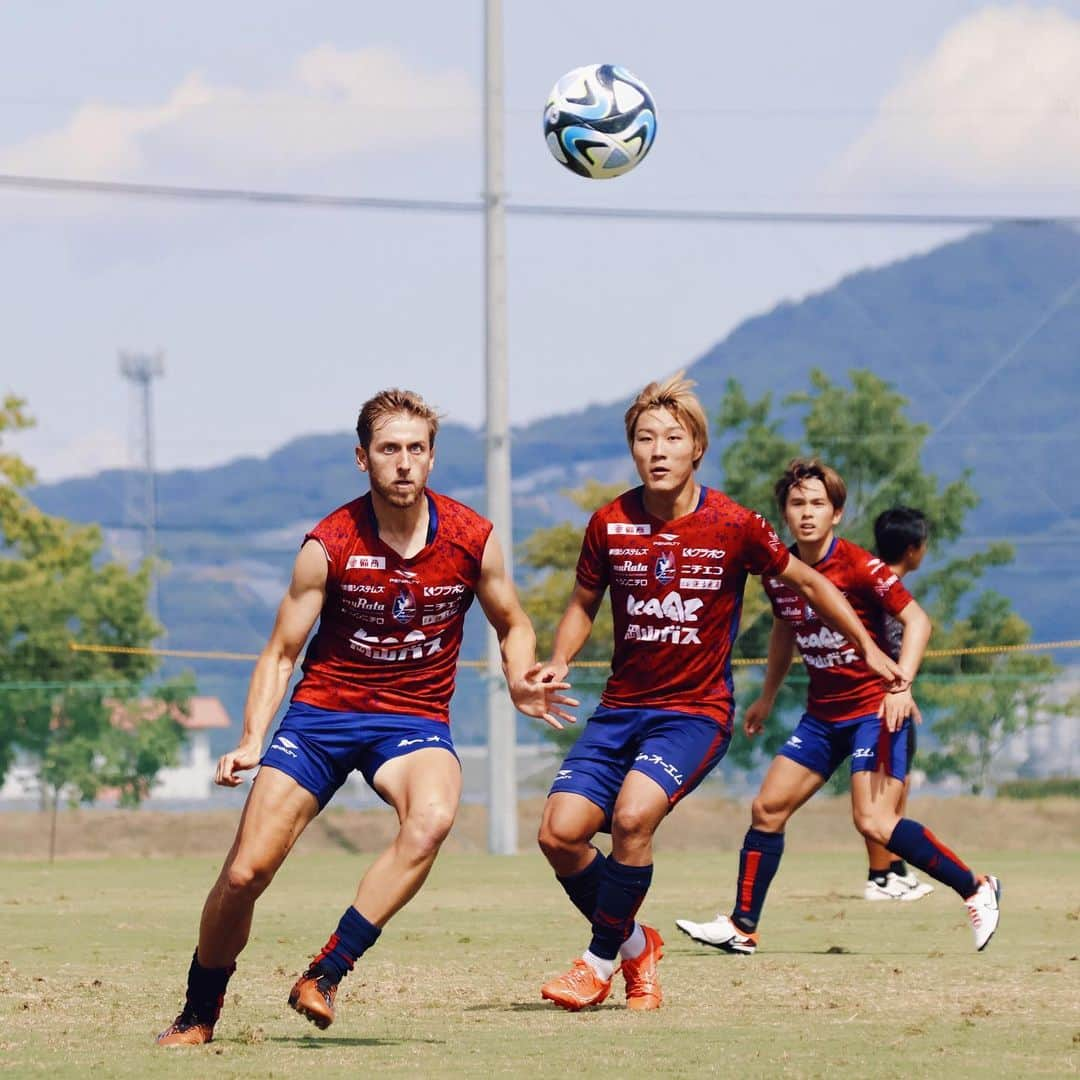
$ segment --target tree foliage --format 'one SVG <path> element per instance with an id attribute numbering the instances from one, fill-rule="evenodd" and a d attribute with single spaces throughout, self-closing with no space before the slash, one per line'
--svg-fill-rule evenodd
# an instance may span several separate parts
<path id="1" fill-rule="evenodd" d="M 186 709 L 192 688 L 189 681 L 166 684 L 153 693 L 171 709 L 123 729 L 112 722 L 115 705 L 133 700 L 158 663 L 147 655 L 82 652 L 71 648 L 75 643 L 146 648 L 161 630 L 146 608 L 151 569 L 147 562 L 132 572 L 117 563 L 103 560 L 101 530 L 44 514 L 20 490 L 33 481 L 33 470 L 14 453 L 0 453 L 0 686 L 0 779 L 5 775 L 19 752 L 37 763 L 40 781 L 56 800 L 64 789 L 75 799 L 92 800 L 104 786 L 119 788 L 124 803 L 135 804 L 147 794 L 158 769 L 174 761 L 184 738 L 175 711 Z M 0 437 L 32 425 L 23 401 L 9 395 L 0 405 Z"/>

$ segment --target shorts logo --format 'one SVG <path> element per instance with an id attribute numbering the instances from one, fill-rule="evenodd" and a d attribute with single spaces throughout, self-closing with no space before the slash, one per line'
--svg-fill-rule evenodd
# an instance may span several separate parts
<path id="1" fill-rule="evenodd" d="M 279 734 L 269 749 L 281 752 L 295 759 L 298 755 L 294 752 L 298 749 L 297 745 L 287 738 Z"/>
<path id="2" fill-rule="evenodd" d="M 656 766 L 673 779 L 676 783 L 681 785 L 683 782 L 683 776 L 679 771 L 677 767 L 667 762 L 658 754 L 639 753 L 635 759 L 635 763 L 645 762 Z"/>
<path id="3" fill-rule="evenodd" d="M 564 769 L 560 769 L 557 774 L 553 782 L 557 783 L 561 781 L 570 780 L 572 777 L 572 770 Z"/>
<path id="4" fill-rule="evenodd" d="M 651 535 L 651 526 L 648 524 L 637 524 L 612 522 L 607 524 L 607 535 Z"/>
<path id="5" fill-rule="evenodd" d="M 856 759 L 873 759 L 875 756 L 875 749 L 871 747 L 861 747 L 854 750 L 852 757 Z"/>
<path id="6" fill-rule="evenodd" d="M 420 744 L 429 743 L 440 743 L 445 741 L 440 735 L 432 735 L 427 737 L 420 737 L 412 739 L 407 738 L 402 738 L 397 745 L 398 748 L 403 748 Z"/>
<path id="7" fill-rule="evenodd" d="M 415 619 L 417 611 L 416 601 L 410 590 L 402 585 L 392 603 L 391 614 L 396 622 L 403 625 L 410 623 Z"/>
<path id="8" fill-rule="evenodd" d="M 654 564 L 654 576 L 659 583 L 665 585 L 669 584 L 676 577 L 676 569 L 675 560 L 672 553 L 663 550 L 657 557 Z"/>
<path id="9" fill-rule="evenodd" d="M 360 555 L 353 555 L 348 558 L 346 565 L 346 570 L 357 569 L 382 570 L 386 570 L 386 562 L 385 557 L 380 556 Z"/>
<path id="10" fill-rule="evenodd" d="M 796 735 L 791 735 L 786 744 L 794 748 L 798 748 L 802 746 L 802 738 Z"/>

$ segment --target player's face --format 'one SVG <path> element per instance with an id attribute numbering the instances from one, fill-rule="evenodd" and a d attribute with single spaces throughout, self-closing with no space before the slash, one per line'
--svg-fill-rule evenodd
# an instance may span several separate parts
<path id="1" fill-rule="evenodd" d="M 631 450 L 638 473 L 647 490 L 659 493 L 677 491 L 685 485 L 692 476 L 694 460 L 700 456 L 700 450 L 689 431 L 667 409 L 656 409 L 643 412 L 636 424 Z"/>
<path id="2" fill-rule="evenodd" d="M 421 498 L 434 462 L 434 455 L 427 421 L 406 413 L 401 413 L 389 417 L 376 427 L 367 450 L 357 446 L 356 457 L 359 468 L 369 474 L 372 490 L 393 506 L 404 509 L 413 505 Z"/>
<path id="3" fill-rule="evenodd" d="M 825 539 L 842 517 L 842 510 L 834 509 L 823 482 L 815 478 L 807 478 L 791 488 L 788 493 L 784 514 L 787 525 L 797 542 L 814 543 Z"/>

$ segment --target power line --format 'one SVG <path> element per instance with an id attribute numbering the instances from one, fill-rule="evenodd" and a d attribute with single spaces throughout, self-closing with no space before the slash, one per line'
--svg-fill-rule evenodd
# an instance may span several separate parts
<path id="1" fill-rule="evenodd" d="M 1051 225 L 1080 225 L 1080 214 L 1033 215 L 992 213 L 908 213 L 612 207 L 505 202 L 505 213 L 521 217 L 553 217 L 640 221 L 731 224 L 856 225 L 975 227 L 1009 224 L 1033 226 Z M 479 215 L 485 210 L 485 201 L 411 199 L 159 184 L 0 174 L 0 188 L 55 194 L 88 194 L 145 199 L 210 203 L 242 203 L 316 209 L 405 211 Z"/>

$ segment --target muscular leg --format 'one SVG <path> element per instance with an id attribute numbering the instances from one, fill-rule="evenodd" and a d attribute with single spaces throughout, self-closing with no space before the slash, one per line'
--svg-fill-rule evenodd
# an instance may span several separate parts
<path id="1" fill-rule="evenodd" d="M 780 754 L 772 762 L 752 805 L 752 824 L 745 837 L 740 855 L 736 900 L 731 919 L 740 930 L 747 933 L 756 931 L 768 889 L 779 865 L 783 850 L 783 832 L 788 820 L 825 782 L 825 777 Z"/>
<path id="2" fill-rule="evenodd" d="M 247 800 L 233 844 L 220 873 L 206 900 L 201 917 L 197 958 L 204 968 L 229 968 L 247 943 L 255 901 L 268 885 L 295 842 L 318 811 L 318 800 L 291 777 L 273 767 L 264 767 L 259 771 Z"/>
<path id="3" fill-rule="evenodd" d="M 604 824 L 605 814 L 595 803 L 577 793 L 555 793 L 546 800 L 538 835 L 538 844 L 558 877 L 566 878 L 584 872 L 594 859 L 597 852 L 590 841 Z"/>
<path id="4" fill-rule="evenodd" d="M 428 748 L 386 761 L 374 775 L 374 787 L 396 810 L 399 820 L 399 831 L 392 844 L 371 865 L 360 882 L 353 906 L 373 924 L 381 927 L 416 894 L 427 877 L 442 844 L 453 825 L 461 795 L 462 783 L 460 763 L 444 749 Z"/>
<path id="5" fill-rule="evenodd" d="M 890 870 L 896 868 L 895 864 L 903 862 L 884 846 L 869 837 L 864 836 L 868 859 L 868 865 L 871 875 L 885 876 Z M 910 775 L 904 779 L 896 811 L 901 818 L 905 815 L 910 783 Z M 902 868 L 902 872 L 906 872 L 906 868 Z"/>

